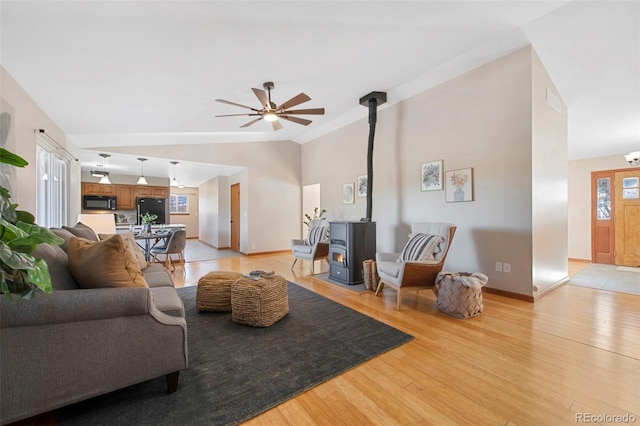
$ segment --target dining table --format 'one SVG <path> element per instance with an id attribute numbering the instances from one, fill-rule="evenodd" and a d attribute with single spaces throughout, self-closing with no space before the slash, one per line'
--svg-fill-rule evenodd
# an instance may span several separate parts
<path id="1" fill-rule="evenodd" d="M 134 232 L 134 238 L 143 242 L 142 244 L 136 241 L 137 243 L 142 249 L 145 255 L 145 258 L 148 263 L 151 259 L 151 249 L 159 244 L 161 241 L 166 244 L 173 231 L 169 229 L 157 229 L 150 232 L 146 232 L 140 231 Z"/>

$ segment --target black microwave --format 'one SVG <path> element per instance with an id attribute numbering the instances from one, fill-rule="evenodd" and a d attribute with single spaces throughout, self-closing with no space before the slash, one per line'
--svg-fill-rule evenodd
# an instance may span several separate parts
<path id="1" fill-rule="evenodd" d="M 117 198 L 113 196 L 98 196 L 85 195 L 83 198 L 83 210 L 117 210 Z"/>

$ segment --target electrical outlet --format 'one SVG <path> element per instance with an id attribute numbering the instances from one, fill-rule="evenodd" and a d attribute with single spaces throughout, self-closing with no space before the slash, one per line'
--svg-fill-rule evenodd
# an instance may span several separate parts
<path id="1" fill-rule="evenodd" d="M 253 251 L 256 247 L 256 245 L 254 244 L 252 244 L 252 249 Z"/>
<path id="2" fill-rule="evenodd" d="M 503 263 L 501 262 L 495 262 L 495 271 L 500 272 L 504 271 L 503 270 Z"/>
<path id="3" fill-rule="evenodd" d="M 509 263 L 503 263 L 503 272 L 507 273 L 511 273 L 511 264 Z"/>

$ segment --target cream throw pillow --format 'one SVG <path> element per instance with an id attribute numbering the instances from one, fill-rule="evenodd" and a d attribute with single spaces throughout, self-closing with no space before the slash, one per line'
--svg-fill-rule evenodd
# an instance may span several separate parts
<path id="1" fill-rule="evenodd" d="M 98 234 L 100 240 L 105 240 L 112 237 L 116 235 L 120 235 L 131 250 L 135 257 L 139 267 L 142 270 L 146 269 L 149 265 L 147 262 L 143 251 L 137 243 L 136 243 L 134 234 L 130 231 L 125 233 L 113 234 Z"/>
<path id="2" fill-rule="evenodd" d="M 77 237 L 72 237 L 69 243 L 68 252 L 68 266 L 71 273 L 81 288 L 134 287 L 148 287 L 143 275 L 133 254 L 121 236 L 116 235 L 105 240 L 95 242 Z"/>

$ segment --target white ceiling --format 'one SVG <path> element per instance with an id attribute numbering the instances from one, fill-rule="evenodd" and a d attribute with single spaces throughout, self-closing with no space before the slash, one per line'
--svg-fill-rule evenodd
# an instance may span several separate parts
<path id="1" fill-rule="evenodd" d="M 374 90 L 388 91 L 388 106 L 530 43 L 534 46 L 569 109 L 569 159 L 621 154 L 640 149 L 640 3 L 636 1 L 350 1 L 134 1 L 1 1 L 1 63 L 76 145 L 88 150 L 81 159 L 86 170 L 97 163 L 97 152 L 106 152 L 112 146 L 281 140 L 288 139 L 303 143 L 367 115 L 367 109 L 357 104 L 360 97 Z M 300 108 L 325 107 L 325 116 L 304 116 L 314 121 L 307 127 L 285 121 L 283 130 L 274 132 L 266 121 L 241 130 L 250 117 L 213 118 L 219 114 L 242 113 L 248 111 L 213 101 L 216 97 L 251 106 L 260 105 L 249 88 L 261 88 L 264 81 L 275 81 L 274 101 L 279 104 L 303 91 L 313 99 Z M 149 158 L 144 170 L 167 178 L 168 159 L 156 159 L 142 147 L 140 155 Z M 182 169 L 202 170 L 201 176 L 217 173 L 211 166 L 194 163 Z M 139 173 L 139 162 L 133 158 L 131 173 Z M 198 185 L 201 181 L 184 176 L 185 184 Z M 119 163 L 120 153 L 108 160 L 111 166 Z"/>

